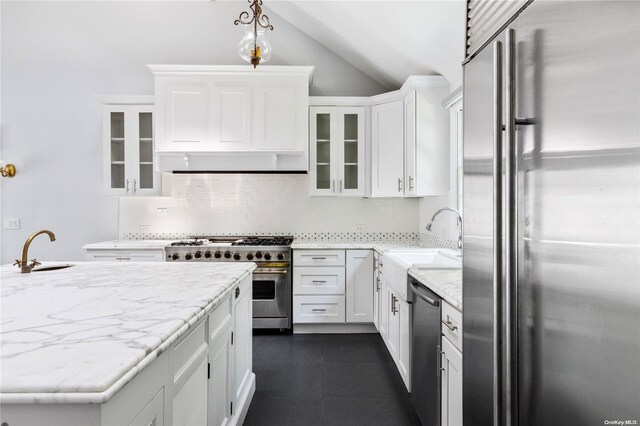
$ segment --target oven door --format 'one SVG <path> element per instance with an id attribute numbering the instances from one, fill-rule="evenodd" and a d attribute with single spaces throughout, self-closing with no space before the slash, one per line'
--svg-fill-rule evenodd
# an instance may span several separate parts
<path id="1" fill-rule="evenodd" d="M 291 290 L 289 270 L 289 265 L 285 263 L 275 265 L 258 265 L 258 267 L 253 273 L 253 308 L 254 328 L 290 328 L 291 295 Z"/>

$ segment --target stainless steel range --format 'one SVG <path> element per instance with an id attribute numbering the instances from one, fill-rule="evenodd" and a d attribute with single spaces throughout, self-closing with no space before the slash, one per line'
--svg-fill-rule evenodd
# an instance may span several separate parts
<path id="1" fill-rule="evenodd" d="M 185 241 L 177 242 L 166 248 L 167 261 L 210 262 L 237 262 L 248 261 L 257 263 L 257 268 L 253 274 L 253 328 L 286 330 L 291 328 L 292 283 L 291 276 L 291 244 L 294 238 L 289 236 L 283 237 L 262 236 L 258 237 L 223 237 L 197 236 Z"/>

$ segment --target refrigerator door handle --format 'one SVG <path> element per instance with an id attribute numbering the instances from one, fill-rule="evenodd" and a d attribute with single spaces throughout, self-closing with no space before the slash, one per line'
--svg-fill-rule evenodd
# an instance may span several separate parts
<path id="1" fill-rule="evenodd" d="M 518 384 L 517 380 L 518 368 L 517 362 L 518 358 L 517 349 L 518 339 L 517 332 L 518 316 L 517 309 L 518 243 L 517 226 L 518 222 L 517 175 L 517 165 L 518 152 L 516 134 L 516 38 L 514 29 L 510 28 L 506 31 L 506 50 L 505 54 L 506 72 L 506 119 L 505 172 L 506 241 L 505 260 L 505 281 L 503 297 L 504 305 L 503 319 L 504 323 L 503 334 L 504 343 L 503 366 L 503 383 L 505 422 L 506 426 L 514 426 L 518 424 Z"/>
<path id="2" fill-rule="evenodd" d="M 493 190 L 494 194 L 493 219 L 493 255 L 494 259 L 493 268 L 493 285 L 494 299 L 493 332 L 494 336 L 493 343 L 493 404 L 494 426 L 502 426 L 503 376 L 502 349 L 502 337 L 503 317 L 502 313 L 503 295 L 503 282 L 502 278 L 503 264 L 503 234 L 502 230 L 503 216 L 503 184 L 502 180 L 503 172 L 503 89 L 503 47 L 501 41 L 496 41 L 493 46 L 494 94 L 494 121 Z"/>

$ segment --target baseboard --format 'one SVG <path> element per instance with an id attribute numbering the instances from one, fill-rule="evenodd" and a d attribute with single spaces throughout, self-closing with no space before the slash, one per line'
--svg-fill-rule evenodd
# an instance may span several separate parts
<path id="1" fill-rule="evenodd" d="M 293 334 L 335 334 L 378 333 L 378 331 L 373 324 L 293 324 Z"/>
<path id="2" fill-rule="evenodd" d="M 252 372 L 249 381 L 245 387 L 245 391 L 243 392 L 241 397 L 239 401 L 236 401 L 237 405 L 237 410 L 236 414 L 233 419 L 235 419 L 230 422 L 230 426 L 239 425 L 243 425 L 256 389 L 256 378 L 255 373 Z"/>

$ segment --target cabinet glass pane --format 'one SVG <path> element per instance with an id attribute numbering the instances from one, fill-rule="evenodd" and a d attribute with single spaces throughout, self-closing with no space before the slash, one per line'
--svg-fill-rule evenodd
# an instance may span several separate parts
<path id="1" fill-rule="evenodd" d="M 345 164 L 344 169 L 344 189 L 358 189 L 358 164 Z"/>
<path id="2" fill-rule="evenodd" d="M 148 112 L 139 113 L 139 167 L 140 180 L 139 184 L 141 189 L 153 189 L 153 141 L 152 118 L 152 113 Z"/>
<path id="3" fill-rule="evenodd" d="M 345 164 L 356 164 L 358 161 L 358 145 L 357 141 L 355 142 L 350 142 L 348 141 L 344 143 L 344 160 L 343 158 Z"/>
<path id="4" fill-rule="evenodd" d="M 331 149 L 329 141 L 324 142 L 318 141 L 316 146 L 317 152 L 317 164 L 330 164 L 330 149 Z"/>
<path id="5" fill-rule="evenodd" d="M 125 135 L 124 126 L 124 112 L 110 112 L 110 141 L 111 181 L 111 188 L 120 189 L 125 187 L 125 144 L 124 139 Z"/>
<path id="6" fill-rule="evenodd" d="M 317 178 L 316 187 L 319 189 L 330 189 L 330 167 L 328 164 L 324 165 L 319 164 L 315 167 L 317 167 Z"/>
<path id="7" fill-rule="evenodd" d="M 317 140 L 321 140 L 328 141 L 330 138 L 330 114 L 316 114 L 316 121 L 317 129 L 316 138 Z"/>
<path id="8" fill-rule="evenodd" d="M 358 139 L 358 114 L 344 114 L 344 139 L 353 141 Z"/>

